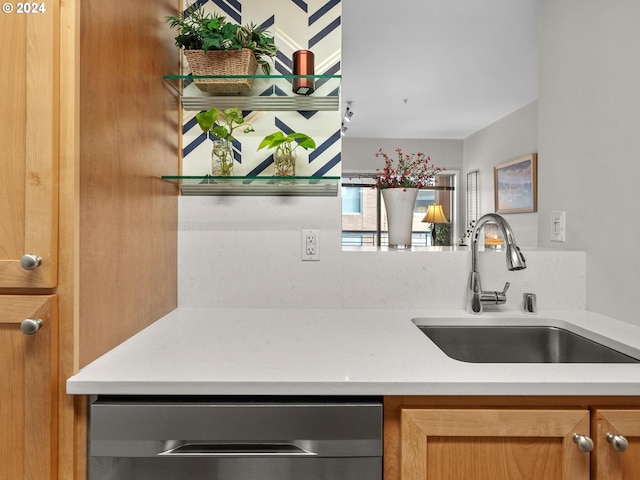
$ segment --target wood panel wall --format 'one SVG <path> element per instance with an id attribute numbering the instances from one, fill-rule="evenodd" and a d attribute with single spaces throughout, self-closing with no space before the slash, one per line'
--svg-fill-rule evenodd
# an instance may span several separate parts
<path id="1" fill-rule="evenodd" d="M 79 276 L 80 293 L 79 366 L 85 365 L 176 307 L 177 297 L 177 200 L 174 186 L 160 180 L 161 175 L 178 174 L 178 121 L 177 100 L 165 87 L 162 76 L 178 70 L 178 50 L 173 45 L 173 36 L 164 23 L 164 16 L 178 12 L 178 2 L 147 0 L 108 3 L 96 0 L 83 0 L 81 6 L 80 53 L 80 199 Z"/>
<path id="2" fill-rule="evenodd" d="M 181 0 L 138 0 L 134 2 L 105 2 L 98 0 L 60 0 L 60 90 L 59 273 L 58 284 L 60 329 L 59 390 L 58 478 L 81 480 L 86 477 L 86 399 L 65 394 L 65 380 L 80 368 L 177 307 L 177 192 L 174 185 L 160 181 L 159 176 L 178 174 L 178 136 L 180 121 L 177 97 L 163 84 L 162 75 L 179 73 L 179 55 L 163 17 L 179 11 Z"/>

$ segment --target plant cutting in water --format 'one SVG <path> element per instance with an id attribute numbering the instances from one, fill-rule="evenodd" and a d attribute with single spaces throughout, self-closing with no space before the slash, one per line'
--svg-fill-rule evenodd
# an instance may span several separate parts
<path id="1" fill-rule="evenodd" d="M 264 148 L 275 148 L 274 158 L 275 172 L 275 176 L 295 176 L 295 170 L 296 150 L 299 146 L 305 149 L 315 149 L 316 145 L 314 140 L 306 134 L 298 132 L 293 132 L 286 135 L 280 130 L 264 137 L 257 150 Z"/>
<path id="2" fill-rule="evenodd" d="M 235 140 L 233 133 L 237 128 L 244 126 L 243 133 L 247 133 L 254 132 L 253 127 L 245 122 L 243 117 L 236 107 L 230 108 L 223 111 L 221 116 L 217 108 L 214 107 L 209 110 L 201 112 L 196 115 L 196 119 L 201 129 L 213 140 L 212 159 L 212 174 L 218 176 L 231 176 L 233 168 L 233 154 L 231 146 L 231 142 Z"/>

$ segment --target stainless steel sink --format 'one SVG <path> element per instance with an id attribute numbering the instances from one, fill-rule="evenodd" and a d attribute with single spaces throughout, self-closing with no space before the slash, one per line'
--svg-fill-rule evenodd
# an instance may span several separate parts
<path id="1" fill-rule="evenodd" d="M 639 360 L 607 346 L 560 327 L 552 326 L 516 326 L 494 325 L 470 326 L 446 325 L 417 325 L 448 357 L 465 362 L 476 363 L 640 363 Z"/>

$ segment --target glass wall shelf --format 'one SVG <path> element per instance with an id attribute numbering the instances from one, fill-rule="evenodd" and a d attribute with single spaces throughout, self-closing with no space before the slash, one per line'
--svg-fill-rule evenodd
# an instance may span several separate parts
<path id="1" fill-rule="evenodd" d="M 341 75 L 257 75 L 221 76 L 165 75 L 163 78 L 182 99 L 182 106 L 184 110 L 207 110 L 214 106 L 221 109 L 236 107 L 242 110 L 280 111 L 287 110 L 336 111 L 340 109 L 340 101 L 339 94 L 341 79 Z M 199 78 L 250 78 L 254 79 L 252 90 L 247 94 L 216 95 L 202 92 L 192 81 Z M 292 88 L 292 81 L 297 78 L 313 78 L 315 85 L 315 92 L 307 96 L 294 94 Z"/>
<path id="2" fill-rule="evenodd" d="M 263 176 L 244 177 L 238 176 L 224 177 L 208 176 L 161 176 L 163 180 L 177 183 L 180 188 L 182 195 L 187 196 L 326 196 L 337 196 L 340 177 L 273 177 Z"/>

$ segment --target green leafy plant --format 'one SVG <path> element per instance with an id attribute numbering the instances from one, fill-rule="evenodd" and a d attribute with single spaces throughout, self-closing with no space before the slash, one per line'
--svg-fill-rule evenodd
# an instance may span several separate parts
<path id="1" fill-rule="evenodd" d="M 470 237 L 474 229 L 476 222 L 476 220 L 471 220 L 469 223 L 467 228 L 460 238 L 458 240 L 458 245 L 462 246 L 466 245 L 466 238 Z"/>
<path id="2" fill-rule="evenodd" d="M 197 114 L 196 119 L 200 127 L 208 136 L 212 137 L 213 142 L 212 155 L 212 174 L 216 176 L 230 176 L 233 172 L 233 153 L 231 143 L 235 138 L 233 135 L 234 130 L 244 126 L 243 133 L 249 133 L 254 131 L 253 127 L 245 122 L 243 117 L 236 107 L 231 108 L 224 110 L 222 116 L 216 107 L 211 109 Z"/>
<path id="3" fill-rule="evenodd" d="M 194 4 L 187 8 L 183 14 L 168 16 L 165 19 L 169 26 L 178 30 L 178 34 L 175 38 L 176 46 L 189 50 L 239 50 L 245 48 L 250 49 L 254 54 L 258 63 L 262 68 L 263 72 L 268 75 L 272 69 L 268 59 L 275 56 L 278 50 L 272 35 L 267 30 L 252 23 L 243 26 L 226 21 L 226 17 L 220 14 L 205 13 L 203 7 L 199 4 Z"/>
<path id="4" fill-rule="evenodd" d="M 436 237 L 435 246 L 450 246 L 450 224 L 435 224 L 433 228 L 436 228 L 436 226 L 440 227 L 436 229 Z"/>
<path id="5" fill-rule="evenodd" d="M 282 131 L 277 131 L 264 137 L 257 150 L 264 148 L 275 148 L 274 161 L 276 173 L 277 176 L 288 176 L 295 175 L 295 164 L 296 156 L 295 151 L 299 146 L 308 149 L 316 149 L 315 140 L 306 134 L 298 132 L 293 132 L 286 135 Z"/>
<path id="6" fill-rule="evenodd" d="M 310 148 L 315 149 L 316 145 L 314 140 L 306 134 L 298 132 L 293 132 L 286 135 L 282 131 L 278 131 L 266 136 L 259 145 L 258 150 L 265 148 L 279 148 L 284 151 L 291 152 L 300 146 L 306 149 Z"/>
<path id="7" fill-rule="evenodd" d="M 201 112 L 196 115 L 196 119 L 201 129 L 206 133 L 216 138 L 231 141 L 235 140 L 233 134 L 234 130 L 242 126 L 245 126 L 243 133 L 255 132 L 253 128 L 250 124 L 246 124 L 242 115 L 236 107 L 230 108 L 223 111 L 222 118 L 223 122 L 217 122 L 221 116 L 218 109 L 214 107 L 207 111 Z"/>

